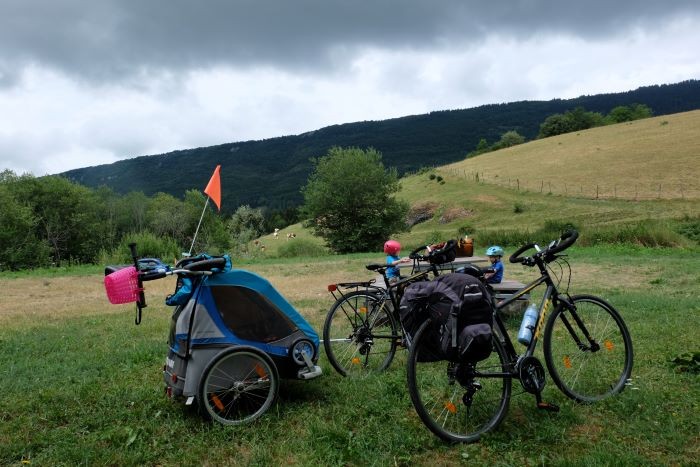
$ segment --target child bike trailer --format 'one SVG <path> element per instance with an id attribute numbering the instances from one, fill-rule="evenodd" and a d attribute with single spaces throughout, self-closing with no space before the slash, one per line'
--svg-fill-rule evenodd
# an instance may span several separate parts
<path id="1" fill-rule="evenodd" d="M 166 299 L 167 304 L 176 306 L 172 316 L 168 342 L 169 348 L 163 373 L 166 386 L 166 394 L 173 399 L 182 400 L 188 405 L 196 401 L 203 415 L 223 424 L 239 424 L 254 420 L 263 414 L 273 403 L 277 395 L 280 378 L 311 379 L 321 375 L 321 368 L 317 366 L 319 338 L 316 332 L 283 296 L 265 279 L 255 273 L 230 267 L 230 261 L 227 257 L 226 264 L 220 270 L 212 269 L 213 274 L 203 276 L 179 274 L 176 293 Z M 188 262 L 200 260 L 203 258 L 189 258 Z"/>

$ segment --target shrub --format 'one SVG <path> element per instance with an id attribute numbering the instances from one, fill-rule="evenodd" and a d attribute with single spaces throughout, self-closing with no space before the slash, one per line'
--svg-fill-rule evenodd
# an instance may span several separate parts
<path id="1" fill-rule="evenodd" d="M 459 237 L 462 237 L 466 235 L 473 235 L 476 231 L 476 230 L 472 224 L 468 223 L 464 223 L 458 228 L 457 232 Z"/>
<path id="2" fill-rule="evenodd" d="M 122 240 L 115 250 L 110 252 L 102 251 L 100 255 L 100 262 L 104 264 L 120 264 L 132 262 L 131 253 L 129 247 L 129 243 L 136 243 L 137 247 L 137 253 L 139 257 L 154 257 L 163 259 L 167 263 L 180 257 L 182 250 L 172 238 L 166 237 L 158 237 L 150 232 L 144 231 L 144 232 L 128 234 Z"/>
<path id="3" fill-rule="evenodd" d="M 613 244 L 633 244 L 648 247 L 669 247 L 682 246 L 687 244 L 687 240 L 682 236 L 670 228 L 665 224 L 657 221 L 647 220 L 632 224 L 627 224 L 616 226 L 608 226 L 596 228 L 587 231 L 586 236 L 582 240 L 582 245 L 593 245 L 602 243 Z"/>
<path id="4" fill-rule="evenodd" d="M 514 205 L 513 212 L 516 214 L 523 213 L 525 210 L 525 206 L 522 204 L 518 202 L 517 201 Z"/>
<path id="5" fill-rule="evenodd" d="M 558 220 L 549 220 L 545 222 L 543 227 L 540 231 L 543 235 L 547 237 L 551 237 L 550 240 L 558 237 L 564 232 L 568 230 L 580 230 L 578 226 L 574 223 L 570 221 Z"/>
<path id="6" fill-rule="evenodd" d="M 434 173 L 432 173 L 429 175 L 429 179 L 431 180 L 435 180 L 436 176 Z"/>
<path id="7" fill-rule="evenodd" d="M 293 241 L 287 242 L 278 249 L 277 255 L 282 258 L 301 257 L 316 257 L 328 255 L 328 251 L 322 246 L 308 239 L 296 239 Z"/>
<path id="8" fill-rule="evenodd" d="M 675 230 L 680 234 L 689 239 L 697 243 L 700 243 L 700 218 L 691 218 L 686 216 L 682 221 L 678 223 Z"/>

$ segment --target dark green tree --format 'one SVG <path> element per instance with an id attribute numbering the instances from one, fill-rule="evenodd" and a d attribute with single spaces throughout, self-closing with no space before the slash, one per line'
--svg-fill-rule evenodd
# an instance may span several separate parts
<path id="1" fill-rule="evenodd" d="M 406 230 L 407 203 L 397 200 L 394 195 L 400 189 L 396 169 L 385 169 L 381 154 L 373 148 L 363 150 L 355 147 L 347 148 L 333 147 L 326 156 L 313 160 L 314 170 L 302 191 L 305 202 L 302 211 L 311 224 L 313 232 L 325 239 L 331 250 L 342 253 L 379 250 L 384 242 L 391 234 Z"/>
<path id="2" fill-rule="evenodd" d="M 487 141 L 485 138 L 481 138 L 478 143 L 475 149 L 470 155 L 471 156 L 479 155 L 488 152 L 492 150 Z"/>
<path id="3" fill-rule="evenodd" d="M 94 191 L 58 176 L 49 176 L 38 178 L 24 176 L 12 184 L 15 199 L 23 200 L 31 209 L 35 223 L 33 231 L 35 236 L 48 244 L 50 249 L 53 263 L 60 266 L 65 259 L 82 263 L 90 263 L 95 260 L 101 249 L 108 245 L 110 226 L 104 222 L 105 207 Z"/>
<path id="4" fill-rule="evenodd" d="M 492 148 L 494 150 L 501 149 L 525 143 L 525 137 L 519 134 L 517 131 L 511 130 L 503 134 L 500 139 Z"/>
<path id="5" fill-rule="evenodd" d="M 14 270 L 39 266 L 44 266 L 49 263 L 50 253 L 48 245 L 36 236 L 36 219 L 30 206 L 15 197 L 7 183 L 3 183 L 0 179 L 0 229 L 0 270 Z"/>
<path id="6" fill-rule="evenodd" d="M 583 107 L 576 107 L 575 109 L 566 111 L 564 114 L 555 114 L 548 116 L 540 126 L 538 138 L 548 137 L 571 132 L 578 131 L 602 125 L 604 122 L 603 116 L 599 113 L 586 111 Z"/>
<path id="7" fill-rule="evenodd" d="M 240 252 L 247 252 L 247 243 L 260 236 L 264 231 L 265 220 L 261 208 L 254 209 L 247 205 L 239 207 L 230 219 L 227 227 L 234 247 Z"/>
<path id="8" fill-rule="evenodd" d="M 634 104 L 627 106 L 618 106 L 612 109 L 605 118 L 605 123 L 610 124 L 626 122 L 651 117 L 652 115 L 652 111 L 648 106 L 641 104 Z"/>

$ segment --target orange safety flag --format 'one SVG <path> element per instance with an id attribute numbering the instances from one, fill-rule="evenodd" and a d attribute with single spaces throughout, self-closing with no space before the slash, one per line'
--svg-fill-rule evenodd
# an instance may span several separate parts
<path id="1" fill-rule="evenodd" d="M 206 187 L 204 191 L 215 204 L 220 212 L 221 200 L 220 167 L 220 165 L 217 165 L 211 178 Z"/>

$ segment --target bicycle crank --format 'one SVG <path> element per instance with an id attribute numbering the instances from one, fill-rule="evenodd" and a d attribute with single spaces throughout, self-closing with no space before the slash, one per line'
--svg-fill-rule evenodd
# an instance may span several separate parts
<path id="1" fill-rule="evenodd" d="M 528 356 L 521 360 L 518 365 L 518 373 L 521 384 L 524 390 L 532 394 L 539 394 L 543 389 L 545 385 L 545 371 L 543 366 L 537 358 L 533 356 Z"/>

